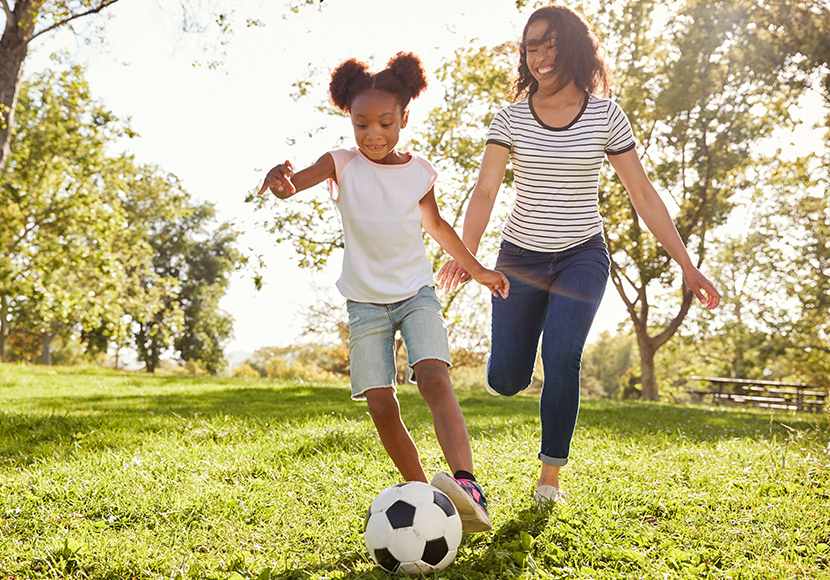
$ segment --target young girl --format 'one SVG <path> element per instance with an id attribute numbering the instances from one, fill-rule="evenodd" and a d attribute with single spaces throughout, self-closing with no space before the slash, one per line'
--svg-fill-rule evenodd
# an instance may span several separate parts
<path id="1" fill-rule="evenodd" d="M 463 240 L 474 254 L 486 227 L 509 160 L 515 173 L 517 200 L 504 226 L 496 268 L 506 274 L 512 286 L 509 299 L 492 302 L 492 352 L 488 361 L 486 385 L 493 394 L 514 395 L 530 385 L 540 337 L 544 376 L 540 403 L 541 425 L 540 473 L 534 495 L 537 503 L 562 502 L 559 484 L 559 469 L 567 463 L 579 407 L 579 374 L 583 347 L 606 286 L 610 265 L 598 203 L 598 179 L 606 156 L 623 183 L 639 216 L 683 271 L 684 283 L 708 309 L 718 306 L 720 294 L 711 282 L 694 266 L 666 208 L 640 163 L 629 121 L 617 104 L 608 98 L 609 76 L 598 40 L 582 16 L 566 6 L 548 6 L 535 11 L 526 23 L 520 48 L 516 102 L 498 112 L 490 126 L 478 180 L 469 203 L 463 229 Z M 438 280 L 448 290 L 469 278 L 461 261 L 450 261 L 439 271 Z"/>
<path id="2" fill-rule="evenodd" d="M 509 283 L 502 274 L 484 268 L 468 250 L 451 226 L 440 216 L 433 190 L 437 175 L 429 162 L 415 155 L 396 150 L 400 133 L 408 121 L 408 103 L 427 87 L 426 76 L 420 59 L 412 53 L 397 53 L 382 72 L 370 73 L 366 64 L 353 59 L 341 63 L 332 74 L 329 90 L 333 105 L 350 115 L 357 147 L 327 152 L 309 167 L 295 173 L 289 160 L 269 171 L 259 194 L 269 189 L 282 200 L 328 179 L 337 184 L 337 194 L 332 196 L 342 216 L 345 246 L 342 272 L 336 286 L 346 298 L 349 316 L 352 399 L 365 400 L 384 448 L 406 481 L 427 481 L 416 447 L 402 420 L 396 395 L 395 334 L 399 330 L 405 342 L 410 373 L 432 414 L 436 436 L 453 475 L 438 472 L 431 483 L 449 495 L 459 511 L 465 532 L 487 531 L 491 526 L 484 495 L 473 474 L 472 454 L 465 421 L 451 386 L 448 370 L 450 362 L 447 336 L 439 302 L 435 295 L 432 269 L 425 255 L 421 226 L 478 282 L 488 287 L 495 297 L 508 295 Z"/>

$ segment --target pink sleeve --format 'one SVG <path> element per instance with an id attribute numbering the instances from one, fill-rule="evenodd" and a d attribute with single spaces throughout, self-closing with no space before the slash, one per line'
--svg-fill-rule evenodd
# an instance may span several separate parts
<path id="1" fill-rule="evenodd" d="M 333 159 L 335 166 L 335 172 L 336 180 L 329 179 L 330 198 L 337 203 L 339 200 L 339 185 L 341 171 L 355 156 L 355 152 L 352 150 L 338 149 L 329 152 Z"/>
<path id="2" fill-rule="evenodd" d="M 435 184 L 437 180 L 438 175 L 437 173 L 429 161 L 421 157 L 417 157 L 416 159 L 419 164 L 427 171 L 430 180 L 428 189 L 431 189 Z"/>

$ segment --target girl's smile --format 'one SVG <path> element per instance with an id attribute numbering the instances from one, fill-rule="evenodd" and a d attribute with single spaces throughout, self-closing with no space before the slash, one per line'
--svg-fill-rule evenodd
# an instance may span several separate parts
<path id="1" fill-rule="evenodd" d="M 408 113 L 403 112 L 396 96 L 385 91 L 371 90 L 362 93 L 355 97 L 350 106 L 350 113 L 357 146 L 364 155 L 374 162 L 384 164 L 400 164 L 408 162 L 408 158 L 397 152 L 395 148 L 399 140 L 400 130 L 405 127 L 408 119 Z"/>

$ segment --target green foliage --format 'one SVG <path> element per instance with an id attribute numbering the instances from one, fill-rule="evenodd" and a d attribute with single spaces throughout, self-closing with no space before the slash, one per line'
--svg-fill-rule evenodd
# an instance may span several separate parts
<path id="1" fill-rule="evenodd" d="M 774 129 L 791 125 L 789 109 L 805 89 L 806 81 L 818 75 L 825 84 L 827 46 L 817 47 L 813 40 L 828 30 L 828 10 L 815 1 L 757 3 L 738 0 L 723 2 L 696 0 L 666 6 L 647 0 L 628 2 L 622 10 L 602 9 L 598 15 L 617 77 L 615 92 L 624 111 L 628 112 L 648 170 L 656 185 L 672 195 L 677 229 L 699 264 L 708 256 L 714 230 L 725 223 L 733 208 L 751 190 L 753 173 L 774 162 L 757 154 L 756 145 L 771 135 Z M 618 179 L 610 178 L 600 187 L 607 237 L 612 253 L 612 280 L 627 308 L 638 336 L 644 378 L 653 367 L 653 354 L 677 331 L 691 304 L 691 294 L 683 287 L 683 302 L 667 296 L 678 286 L 673 282 L 677 271 L 662 248 L 643 229 Z M 657 399 L 656 384 L 645 381 L 644 396 Z M 648 288 L 658 289 L 660 296 L 653 298 Z M 790 17 L 798 24 L 790 29 Z"/>
<path id="2" fill-rule="evenodd" d="M 615 398 L 619 395 L 628 370 L 637 363 L 636 338 L 629 334 L 619 333 L 612 335 L 607 331 L 603 331 L 596 341 L 586 346 L 582 356 L 581 379 L 582 395 Z"/>
<path id="3" fill-rule="evenodd" d="M 93 353 L 106 352 L 109 343 L 121 347 L 134 341 L 149 370 L 158 365 L 161 351 L 173 346 L 184 360 L 194 360 L 214 374 L 224 366 L 223 347 L 232 334 L 232 319 L 217 307 L 227 288 L 230 274 L 247 260 L 234 246 L 238 233 L 228 223 L 215 225 L 215 209 L 209 204 L 195 204 L 173 176 L 152 165 L 138 166 L 129 155 L 109 156 L 106 147 L 118 138 L 135 134 L 94 98 L 79 66 L 59 71 L 48 71 L 23 84 L 18 109 L 13 151 L 0 183 L 0 218 L 0 315 L 10 320 L 11 333 L 42 336 L 43 361 L 48 364 L 49 345 L 54 336 L 82 335 Z M 5 342 L 8 330 L 4 323 L 1 341 Z"/>
<path id="4" fill-rule="evenodd" d="M 1 365 L 0 386 L 0 568 L 6 576 L 32 578 L 227 578 L 387 579 L 369 560 L 361 537 L 364 511 L 376 494 L 399 478 L 381 447 L 364 404 L 350 401 L 346 384 L 123 374 L 90 367 L 69 370 Z M 826 451 L 830 434 L 827 416 L 724 410 L 604 400 L 584 400 L 570 464 L 562 473 L 570 503 L 545 512 L 534 509 L 529 498 L 538 470 L 538 400 L 534 397 L 494 398 L 480 390 L 458 393 L 471 436 L 477 474 L 488 495 L 495 529 L 489 533 L 464 536 L 458 558 L 440 577 L 478 580 L 571 578 L 618 579 L 663 578 L 823 578 L 830 568 L 830 515 L 825 508 L 830 467 Z M 429 473 L 446 467 L 434 437 L 430 412 L 411 385 L 400 388 L 401 406 Z"/>
<path id="5" fill-rule="evenodd" d="M 13 152 L 0 182 L 2 223 L 0 227 L 0 294 L 3 298 L 3 314 L 11 319 L 15 330 L 51 337 L 75 327 L 86 330 L 98 327 L 106 320 L 117 320 L 124 312 L 121 296 L 131 293 L 151 312 L 158 307 L 157 297 L 141 288 L 134 273 L 147 266 L 151 254 L 148 245 L 129 228 L 128 215 L 122 202 L 137 168 L 128 156 L 110 157 L 105 151 L 107 143 L 133 132 L 94 99 L 79 67 L 71 67 L 60 72 L 48 71 L 23 84 L 18 107 Z"/>
<path id="6" fill-rule="evenodd" d="M 827 162 L 812 155 L 792 162 L 779 161 L 758 172 L 753 193 L 744 222 L 752 226 L 745 232 L 718 241 L 712 256 L 712 272 L 718 284 L 724 291 L 723 307 L 703 317 L 683 335 L 682 342 L 702 356 L 697 366 L 719 376 L 779 380 L 826 385 L 830 364 L 830 303 L 826 298 L 830 269 L 827 193 Z"/>
<path id="7" fill-rule="evenodd" d="M 307 344 L 284 347 L 264 347 L 256 350 L 251 358 L 247 360 L 245 364 L 257 371 L 260 376 L 269 378 L 310 381 L 316 381 L 337 380 L 349 374 L 348 342 L 332 345 Z"/>

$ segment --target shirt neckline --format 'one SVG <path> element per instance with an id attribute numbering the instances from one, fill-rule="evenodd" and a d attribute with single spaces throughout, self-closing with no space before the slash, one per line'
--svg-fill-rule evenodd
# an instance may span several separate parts
<path id="1" fill-rule="evenodd" d="M 588 92 L 585 92 L 581 109 L 570 123 L 562 127 L 553 127 L 546 124 L 542 121 L 535 110 L 534 105 L 533 107 L 531 96 L 526 97 L 528 104 L 533 117 L 543 128 L 553 131 L 564 131 L 570 128 L 580 120 L 586 108 L 590 97 Z"/>
<path id="2" fill-rule="evenodd" d="M 369 158 L 357 147 L 352 147 L 358 156 L 373 167 L 385 169 L 403 168 L 408 167 L 415 162 L 415 156 L 409 152 L 400 152 L 410 158 L 405 164 L 382 164 L 374 161 Z"/>

